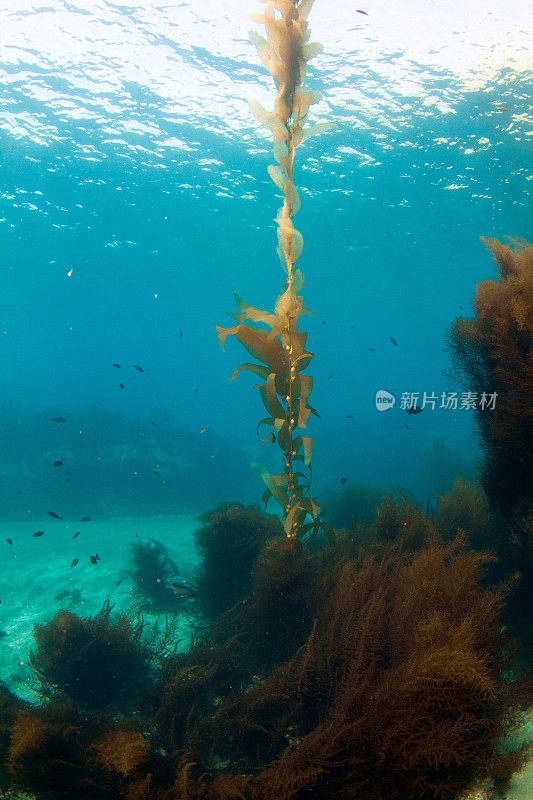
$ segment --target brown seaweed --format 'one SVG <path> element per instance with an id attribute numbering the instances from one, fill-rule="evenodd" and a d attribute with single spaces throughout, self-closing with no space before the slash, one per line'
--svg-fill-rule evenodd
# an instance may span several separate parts
<path id="1" fill-rule="evenodd" d="M 293 179 L 293 170 L 296 147 L 308 138 L 327 129 L 330 125 L 318 124 L 305 128 L 310 105 L 320 100 L 320 94 L 303 87 L 307 61 L 321 51 L 322 45 L 308 42 L 308 15 L 312 2 L 289 0 L 267 1 L 264 14 L 253 14 L 251 18 L 265 25 L 267 39 L 254 32 L 252 36 L 262 62 L 272 75 L 278 91 L 273 112 L 268 112 L 255 98 L 249 101 L 251 113 L 272 132 L 274 144 L 274 157 L 278 164 L 268 167 L 269 175 L 285 198 L 276 218 L 279 259 L 287 276 L 283 294 L 277 300 L 274 313 L 267 313 L 249 305 L 235 292 L 235 298 L 239 313 L 230 314 L 238 324 L 230 328 L 217 327 L 221 347 L 232 334 L 259 363 L 244 363 L 233 373 L 232 380 L 243 368 L 265 380 L 258 388 L 268 416 L 258 423 L 258 431 L 266 425 L 268 433 L 264 441 L 276 441 L 283 453 L 284 472 L 274 475 L 256 464 L 267 488 L 263 496 L 265 504 L 273 497 L 283 508 L 285 532 L 288 537 L 301 537 L 324 530 L 331 535 L 331 529 L 323 520 L 324 505 L 310 496 L 312 438 L 305 433 L 310 414 L 317 413 L 308 403 L 313 386 L 313 377 L 304 373 L 314 356 L 306 349 L 307 334 L 298 329 L 299 317 L 309 312 L 298 293 L 304 284 L 303 274 L 295 265 L 302 252 L 303 236 L 293 225 L 293 218 L 301 204 Z"/>

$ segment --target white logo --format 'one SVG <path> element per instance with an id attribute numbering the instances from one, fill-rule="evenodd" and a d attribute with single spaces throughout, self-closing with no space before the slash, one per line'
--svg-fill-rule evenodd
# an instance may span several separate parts
<path id="1" fill-rule="evenodd" d="M 377 390 L 375 397 L 375 403 L 377 411 L 385 411 L 393 408 L 395 403 L 396 399 L 393 395 L 388 392 L 384 390 Z"/>

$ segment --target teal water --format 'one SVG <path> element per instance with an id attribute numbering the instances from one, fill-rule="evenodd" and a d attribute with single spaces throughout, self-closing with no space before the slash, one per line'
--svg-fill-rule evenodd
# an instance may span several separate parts
<path id="1" fill-rule="evenodd" d="M 272 159 L 268 136 L 249 115 L 246 98 L 251 95 L 272 106 L 274 91 L 248 37 L 248 3 L 178 4 L 51 1 L 45 5 L 12 0 L 1 9 L 0 355 L 2 366 L 2 503 L 9 516 L 40 515 L 47 497 L 64 508 L 92 505 L 100 512 L 211 507 L 211 497 L 255 499 L 261 491 L 247 463 L 274 460 L 274 454 L 254 438 L 261 411 L 246 375 L 230 385 L 227 380 L 242 358 L 233 342 L 222 355 L 214 330 L 233 306 L 233 287 L 252 304 L 271 309 L 284 281 L 275 252 L 275 215 L 280 201 L 265 169 Z M 408 424 L 399 404 L 387 415 L 375 412 L 375 391 L 441 393 L 452 388 L 443 372 L 449 366 L 442 337 L 455 316 L 470 309 L 476 282 L 496 274 L 494 265 L 478 237 L 531 236 L 528 119 L 531 101 L 531 59 L 528 51 L 526 6 L 517 0 L 493 10 L 480 3 L 368 2 L 364 16 L 347 2 L 315 4 L 311 19 L 313 38 L 324 42 L 324 53 L 310 63 L 306 84 L 324 93 L 313 119 L 334 122 L 332 130 L 298 149 L 295 179 L 303 200 L 297 223 L 304 237 L 305 302 L 316 313 L 305 320 L 314 357 L 314 404 L 322 418 L 314 421 L 316 489 L 338 484 L 339 476 L 405 487 L 422 497 L 447 488 L 457 469 L 472 475 L 478 454 L 469 411 L 429 410 Z M 71 497 L 76 478 L 60 485 L 49 459 L 78 476 L 78 500 Z M 64 425 L 49 422 L 62 415 Z"/>

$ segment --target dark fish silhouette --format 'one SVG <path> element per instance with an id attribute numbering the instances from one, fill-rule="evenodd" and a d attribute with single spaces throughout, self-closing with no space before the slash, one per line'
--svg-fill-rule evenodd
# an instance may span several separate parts
<path id="1" fill-rule="evenodd" d="M 133 367 L 135 369 L 139 372 L 144 372 L 144 369 L 139 365 L 134 364 Z"/>
<path id="2" fill-rule="evenodd" d="M 353 415 L 351 414 L 347 414 L 346 417 L 348 419 L 353 419 Z"/>
<path id="3" fill-rule="evenodd" d="M 64 518 L 60 516 L 56 513 L 52 511 L 47 511 L 48 515 L 53 518 L 59 520 Z"/>
<path id="4" fill-rule="evenodd" d="M 62 466 L 63 462 L 61 460 L 57 460 L 53 462 L 53 466 L 56 467 Z"/>
<path id="5" fill-rule="evenodd" d="M 369 16 L 367 12 L 363 10 L 359 9 L 356 9 L 356 13 L 358 13 L 364 15 Z"/>
<path id="6" fill-rule="evenodd" d="M 6 538 L 5 542 L 9 544 L 9 545 L 13 546 L 13 542 L 11 538 Z"/>
<path id="7" fill-rule="evenodd" d="M 65 418 L 63 417 L 56 417 L 52 418 L 52 421 L 56 423 L 63 423 L 65 422 Z"/>
<path id="8" fill-rule="evenodd" d="M 367 349 L 371 352 L 375 352 L 375 348 L 369 348 Z"/>
<path id="9" fill-rule="evenodd" d="M 333 375 L 328 375 L 327 380 L 328 380 L 332 379 Z"/>
<path id="10" fill-rule="evenodd" d="M 81 598 L 81 592 L 77 589 L 70 590 L 64 589 L 57 594 L 54 598 L 54 600 L 59 601 L 66 599 L 68 599 L 72 602 L 80 602 Z"/>
<path id="11" fill-rule="evenodd" d="M 341 485 L 345 485 L 348 481 L 348 479 L 344 477 L 341 477 L 340 479 Z"/>
<path id="12" fill-rule="evenodd" d="M 349 326 L 349 328 L 350 330 L 355 329 L 356 326 L 354 325 L 353 325 Z"/>
<path id="13" fill-rule="evenodd" d="M 34 533 L 33 532 L 32 537 L 37 538 L 38 538 L 44 535 L 45 532 L 43 531 L 38 531 Z"/>
<path id="14" fill-rule="evenodd" d="M 413 415 L 421 413 L 424 409 L 415 405 L 406 410 L 408 415 Z"/>
<path id="15" fill-rule="evenodd" d="M 121 368 L 121 365 L 118 363 L 114 362 L 113 364 L 112 362 L 112 366 L 115 368 Z"/>
<path id="16" fill-rule="evenodd" d="M 198 388 L 196 388 L 192 391 L 195 393 L 198 392 Z"/>
<path id="17" fill-rule="evenodd" d="M 119 383 L 119 388 L 122 389 L 123 389 L 125 385 L 123 383 Z"/>
<path id="18" fill-rule="evenodd" d="M 75 567 L 79 562 L 79 560 L 80 559 L 76 558 L 72 560 L 71 567 Z"/>
<path id="19" fill-rule="evenodd" d="M 70 471 L 65 471 L 65 475 L 66 475 L 70 477 L 72 477 L 72 473 L 68 472 Z"/>
<path id="20" fill-rule="evenodd" d="M 96 565 L 97 563 L 97 561 L 101 560 L 98 554 L 96 554 L 90 556 L 90 560 L 91 564 Z"/>
<path id="21" fill-rule="evenodd" d="M 182 329 L 179 329 L 179 338 L 182 338 L 183 336 L 183 334 Z"/>
<path id="22" fill-rule="evenodd" d="M 170 584 L 170 588 L 176 596 L 184 598 L 191 598 L 196 596 L 196 593 L 188 587 L 182 584 L 174 582 Z"/>
<path id="23" fill-rule="evenodd" d="M 390 336 L 390 339 L 393 344 L 393 345 L 398 346 L 398 342 L 397 341 L 394 337 Z"/>
<path id="24" fill-rule="evenodd" d="M 73 539 L 77 538 L 80 534 L 80 531 L 78 531 L 72 536 L 72 540 Z"/>
<path id="25" fill-rule="evenodd" d="M 87 522 L 92 520 L 90 518 L 85 516 L 78 521 L 83 522 Z"/>

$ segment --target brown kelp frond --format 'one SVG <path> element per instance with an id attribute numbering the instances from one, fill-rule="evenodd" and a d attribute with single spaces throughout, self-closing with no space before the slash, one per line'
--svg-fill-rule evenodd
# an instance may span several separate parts
<path id="1" fill-rule="evenodd" d="M 96 711 L 111 703 L 126 706 L 140 698 L 138 694 L 149 687 L 153 653 L 149 646 L 142 643 L 143 622 L 139 617 L 133 621 L 122 615 L 115 620 L 111 620 L 111 607 L 108 600 L 96 617 L 84 619 L 67 610 L 61 610 L 48 624 L 35 624 L 34 631 L 37 647 L 35 652 L 30 652 L 30 659 L 40 684 L 40 692 L 45 698 L 67 697 L 80 708 Z"/>
<path id="2" fill-rule="evenodd" d="M 217 743 L 223 741 L 221 757 L 243 764 L 245 774 L 257 773 L 245 783 L 245 798 L 292 798 L 299 795 L 344 798 L 362 795 L 370 800 L 410 800 L 451 796 L 465 789 L 473 779 L 489 771 L 508 777 L 524 755 L 517 752 L 512 760 L 497 756 L 497 740 L 521 717 L 521 706 L 531 701 L 531 691 L 514 678 L 511 663 L 512 646 L 504 639 L 499 619 L 504 593 L 483 587 L 484 567 L 491 557 L 471 551 L 462 535 L 442 546 L 433 540 L 410 552 L 394 545 L 360 556 L 360 563 L 342 563 L 330 577 L 330 592 L 308 627 L 307 640 L 285 661 L 239 696 L 223 701 L 212 717 Z"/>
<path id="3" fill-rule="evenodd" d="M 533 469 L 533 246 L 522 240 L 505 245 L 494 239 L 482 239 L 498 264 L 501 280 L 487 280 L 477 285 L 474 303 L 475 317 L 469 319 L 457 318 L 448 334 L 448 344 L 455 372 L 465 390 L 477 395 L 476 417 L 487 456 L 482 482 L 492 507 L 510 517 L 518 504 L 531 507 L 531 476 Z"/>
<path id="4" fill-rule="evenodd" d="M 239 601 L 249 588 L 251 569 L 260 551 L 268 541 L 283 537 L 283 529 L 278 518 L 260 511 L 257 507 L 234 503 L 221 505 L 214 510 L 199 516 L 200 526 L 194 533 L 195 542 L 201 558 L 201 563 L 197 570 L 195 586 L 197 604 L 204 617 L 211 619 L 222 613 Z"/>
<path id="5" fill-rule="evenodd" d="M 232 379 L 244 368 L 265 380 L 258 387 L 268 416 L 257 425 L 268 429 L 267 441 L 276 441 L 283 453 L 284 465 L 283 473 L 273 476 L 266 470 L 259 468 L 267 489 L 263 496 L 265 504 L 273 497 L 283 508 L 286 536 L 302 538 L 323 530 L 329 535 L 333 532 L 322 520 L 324 506 L 310 497 L 310 475 L 306 470 L 310 465 L 312 453 L 312 438 L 303 434 L 311 413 L 316 413 L 308 403 L 313 385 L 312 377 L 304 374 L 314 355 L 306 349 L 307 334 L 298 330 L 298 318 L 307 312 L 299 292 L 304 284 L 303 274 L 294 266 L 303 250 L 303 237 L 291 221 L 301 204 L 293 180 L 293 166 L 296 147 L 307 138 L 330 127 L 319 124 L 304 130 L 310 106 L 320 100 L 320 94 L 302 86 L 307 60 L 321 51 L 321 45 L 310 44 L 307 17 L 312 4 L 309 0 L 267 0 L 264 13 L 251 16 L 265 25 L 267 39 L 254 32 L 252 37 L 262 61 L 273 77 L 278 91 L 273 112 L 268 112 L 255 98 L 249 101 L 251 113 L 273 134 L 275 164 L 268 168 L 269 175 L 285 199 L 277 215 L 278 254 L 287 277 L 284 292 L 277 300 L 274 313 L 264 312 L 248 304 L 235 292 L 235 299 L 240 313 L 230 314 L 237 324 L 230 328 L 217 327 L 220 343 L 223 348 L 228 336 L 234 335 L 259 364 L 245 363 L 233 372 Z"/>

